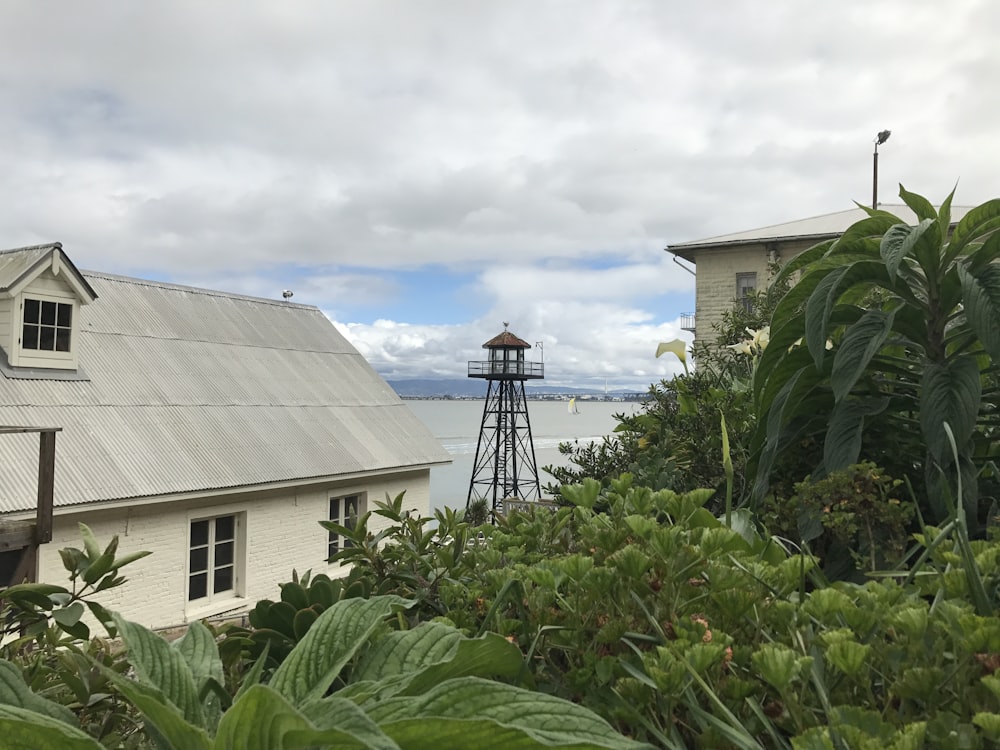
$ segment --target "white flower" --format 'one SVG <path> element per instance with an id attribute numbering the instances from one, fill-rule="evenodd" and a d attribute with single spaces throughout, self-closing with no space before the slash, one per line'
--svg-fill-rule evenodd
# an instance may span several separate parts
<path id="1" fill-rule="evenodd" d="M 756 352 L 762 352 L 767 346 L 769 342 L 769 326 L 765 326 L 759 330 L 753 330 L 748 327 L 744 330 L 751 336 L 750 344 Z"/>
<path id="2" fill-rule="evenodd" d="M 748 355 L 748 356 L 753 354 L 752 344 L 751 340 L 745 340 L 734 344 L 728 345 L 727 348 L 733 349 L 735 353 L 739 354 Z"/>

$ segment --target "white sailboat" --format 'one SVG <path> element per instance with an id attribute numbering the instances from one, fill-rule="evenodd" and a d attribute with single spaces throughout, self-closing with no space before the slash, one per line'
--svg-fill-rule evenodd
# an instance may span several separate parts
<path id="1" fill-rule="evenodd" d="M 576 398 L 574 397 L 570 399 L 568 406 L 568 412 L 571 414 L 580 414 L 579 410 L 576 404 Z"/>

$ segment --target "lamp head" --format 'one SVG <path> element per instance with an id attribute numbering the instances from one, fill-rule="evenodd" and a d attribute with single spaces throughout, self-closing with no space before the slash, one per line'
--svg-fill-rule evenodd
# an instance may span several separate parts
<path id="1" fill-rule="evenodd" d="M 889 138 L 891 134 L 890 130 L 886 129 L 879 132 L 876 137 L 875 141 L 876 145 L 881 145 L 885 143 Z"/>

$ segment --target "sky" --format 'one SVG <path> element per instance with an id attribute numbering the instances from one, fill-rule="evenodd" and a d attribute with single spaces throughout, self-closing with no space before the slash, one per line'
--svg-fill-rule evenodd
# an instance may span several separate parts
<path id="1" fill-rule="evenodd" d="M 879 198 L 893 203 L 899 182 L 939 203 L 957 183 L 956 204 L 974 205 L 997 196 L 1000 57 L 1000 4 L 986 0 L 795 0 L 687 2 L 672 0 L 472 0 L 102 1 L 6 0 L 0 12 L 0 248 L 59 241 L 77 267 L 273 298 L 292 289 L 293 301 L 319 307 L 384 377 L 465 377 L 467 361 L 485 357 L 481 345 L 508 325 L 533 346 L 528 358 L 545 362 L 546 384 L 640 390 L 681 370 L 675 357 L 654 358 L 657 343 L 681 337 L 679 315 L 694 310 L 694 277 L 663 250 L 672 244 L 851 208 L 871 200 L 873 139 L 880 129 L 893 134 L 879 149 Z"/>

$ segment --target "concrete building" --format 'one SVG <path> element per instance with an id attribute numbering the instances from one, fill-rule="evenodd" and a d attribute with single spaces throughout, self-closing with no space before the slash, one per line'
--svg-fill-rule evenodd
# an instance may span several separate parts
<path id="1" fill-rule="evenodd" d="M 694 316 L 688 316 L 683 327 L 694 332 L 696 340 L 709 341 L 713 339 L 713 326 L 721 321 L 722 315 L 738 301 L 743 300 L 768 284 L 772 265 L 786 263 L 803 251 L 821 242 L 838 237 L 850 226 L 868 216 L 861 208 L 847 210 L 736 233 L 669 245 L 665 251 L 696 265 L 696 308 Z M 879 208 L 894 214 L 905 222 L 916 223 L 916 217 L 907 206 L 881 204 Z M 960 220 L 971 207 L 967 206 L 951 206 L 952 222 Z"/>
<path id="2" fill-rule="evenodd" d="M 77 522 L 87 523 L 103 544 L 118 534 L 121 554 L 145 549 L 154 553 L 124 570 L 129 582 L 100 601 L 145 626 L 164 627 L 243 611 L 261 598 L 276 598 L 278 582 L 290 579 L 292 569 L 338 572 L 325 561 L 344 541 L 319 526 L 320 519 L 347 520 L 386 496 L 406 490 L 406 507 L 428 513 L 430 468 L 451 461 L 436 439 L 316 307 L 77 270 L 58 243 L 0 252 L 0 425 L 60 426 L 55 453 L 53 540 L 38 549 L 38 580 L 65 582 L 59 548 L 80 545 Z M 8 522 L 34 517 L 38 435 L 4 434 L 0 436 L 0 520 Z"/>

